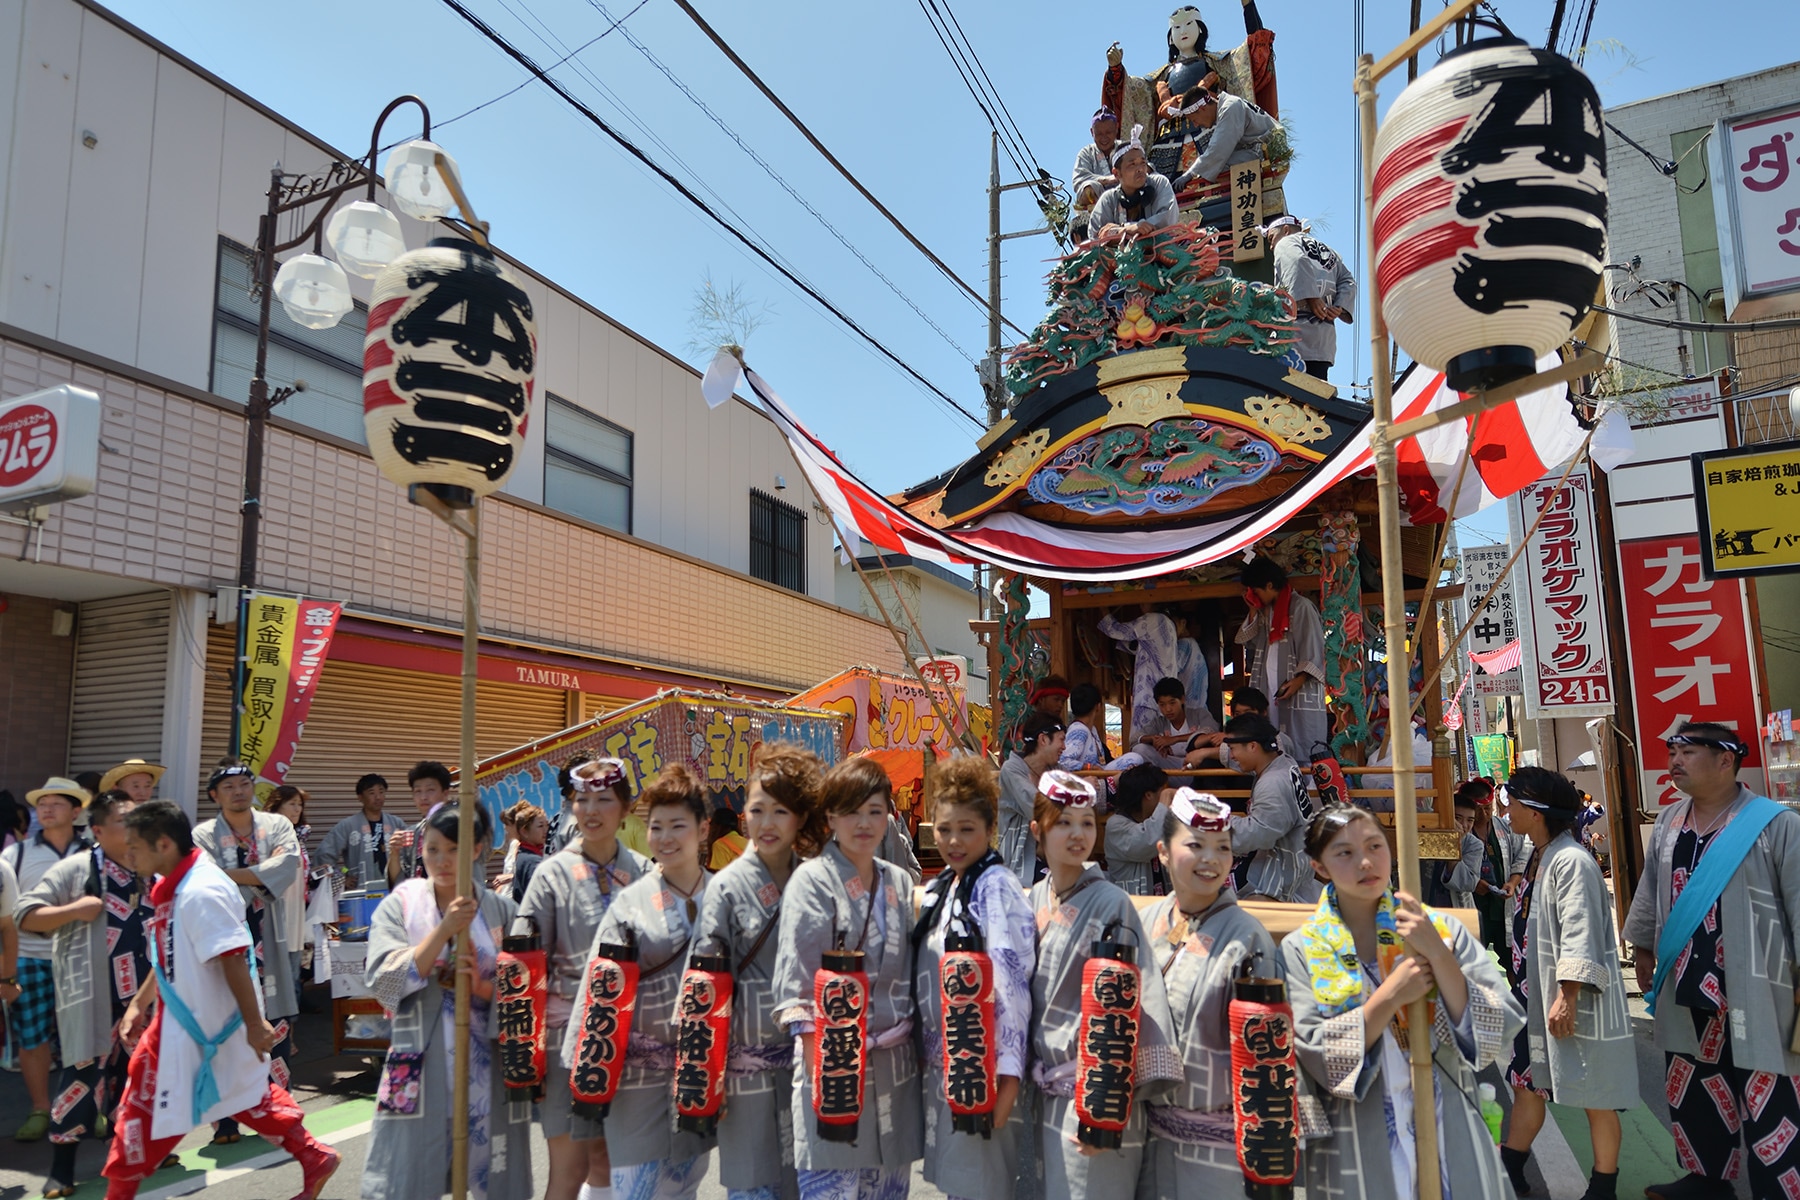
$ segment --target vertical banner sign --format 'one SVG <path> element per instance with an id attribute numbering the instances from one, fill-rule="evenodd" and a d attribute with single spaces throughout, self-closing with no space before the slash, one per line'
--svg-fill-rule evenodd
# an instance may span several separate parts
<path id="1" fill-rule="evenodd" d="M 1483 609 L 1470 631 L 1468 649 L 1473 654 L 1492 653 L 1521 638 L 1512 582 L 1500 574 L 1511 556 L 1512 547 L 1502 544 L 1465 548 L 1461 553 L 1466 583 L 1464 602 L 1472 607 L 1492 590 L 1494 596 Z M 1523 694 L 1522 668 L 1493 675 L 1477 670 L 1470 685 L 1475 698 Z M 1484 727 L 1473 732 L 1487 732 Z"/>
<path id="2" fill-rule="evenodd" d="M 1500 782 L 1506 782 L 1511 776 L 1513 756 L 1511 738 L 1504 734 L 1482 734 L 1472 738 L 1478 773 Z"/>
<path id="3" fill-rule="evenodd" d="M 1680 798 L 1667 773 L 1666 739 L 1684 720 L 1716 721 L 1735 729 L 1750 748 L 1744 768 L 1760 768 L 1762 760 L 1757 703 L 1742 582 L 1734 579 L 1710 580 L 1703 575 L 1699 535 L 1690 533 L 1620 543 L 1622 586 L 1633 673 L 1633 701 L 1644 792 L 1664 805 Z M 1758 770 L 1753 786 L 1762 786 Z"/>
<path id="4" fill-rule="evenodd" d="M 342 608 L 338 603 L 253 594 L 248 607 L 249 626 L 246 632 L 247 665 L 240 753 L 261 783 L 278 786 L 285 783 Z"/>
<path id="5" fill-rule="evenodd" d="M 1530 627 L 1523 641 L 1526 670 L 1524 694 L 1527 719 L 1608 716 L 1614 711 L 1602 583 L 1598 567 L 1594 513 L 1589 475 L 1584 468 L 1571 472 L 1560 489 L 1554 479 L 1542 480 L 1517 494 L 1512 511 L 1519 537 L 1543 516 L 1519 561 L 1526 600 L 1523 623 Z"/>
<path id="6" fill-rule="evenodd" d="M 1232 246 L 1232 260 L 1236 262 L 1259 260 L 1264 257 L 1264 246 L 1261 231 L 1261 210 L 1262 188 L 1260 162 L 1244 164 L 1231 168 Z"/>

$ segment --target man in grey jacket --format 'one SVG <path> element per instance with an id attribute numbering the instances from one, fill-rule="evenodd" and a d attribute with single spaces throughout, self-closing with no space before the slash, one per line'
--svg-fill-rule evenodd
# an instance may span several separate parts
<path id="1" fill-rule="evenodd" d="M 1255 779 L 1246 814 L 1230 818 L 1233 851 L 1240 856 L 1234 876 L 1241 898 L 1307 903 L 1316 901 L 1322 892 L 1304 844 L 1316 808 L 1297 763 L 1278 749 L 1279 732 L 1265 717 L 1236 717 L 1226 724 L 1223 741 L 1232 746 L 1232 761 L 1238 769 L 1254 773 Z"/>
<path id="2" fill-rule="evenodd" d="M 1151 170 L 1142 145 L 1134 136 L 1132 141 L 1115 148 L 1111 164 L 1118 183 L 1102 194 L 1090 218 L 1089 237 L 1095 239 L 1113 239 L 1129 234 L 1146 237 L 1175 223 L 1178 213 L 1174 189 L 1167 178 Z"/>
<path id="3" fill-rule="evenodd" d="M 1172 181 L 1175 192 L 1181 192 L 1192 184 L 1216 179 L 1234 164 L 1261 161 L 1263 144 L 1277 126 L 1277 122 L 1252 102 L 1222 91 L 1215 93 L 1203 87 L 1196 87 L 1184 96 L 1181 114 L 1191 128 L 1197 126 L 1203 131 L 1194 138 L 1200 155 Z"/>
<path id="4" fill-rule="evenodd" d="M 1273 253 L 1275 285 L 1289 292 L 1294 299 L 1299 336 L 1298 349 L 1310 375 L 1324 380 L 1335 358 L 1337 337 L 1335 322 L 1351 322 L 1358 285 L 1339 254 L 1309 234 L 1300 219 L 1284 213 L 1273 218 L 1263 230 Z"/>

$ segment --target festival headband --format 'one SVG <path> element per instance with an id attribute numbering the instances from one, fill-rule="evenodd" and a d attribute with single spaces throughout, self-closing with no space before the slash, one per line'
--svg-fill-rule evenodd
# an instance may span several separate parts
<path id="1" fill-rule="evenodd" d="M 1553 805 L 1519 789 L 1509 784 L 1503 784 L 1496 790 L 1504 793 L 1509 803 L 1515 801 L 1534 810 L 1564 819 L 1574 820 L 1582 815 L 1579 805 L 1575 808 L 1571 809 Z"/>
<path id="2" fill-rule="evenodd" d="M 1211 92 L 1204 88 L 1197 88 L 1198 96 L 1192 104 L 1180 109 L 1177 115 L 1185 117 L 1192 114 L 1201 108 L 1216 103 Z"/>
<path id="3" fill-rule="evenodd" d="M 1097 802 L 1097 792 L 1090 782 L 1070 772 L 1053 768 L 1043 773 L 1038 784 L 1038 793 L 1061 807 L 1094 807 Z"/>
<path id="4" fill-rule="evenodd" d="M 1041 698 L 1054 696 L 1069 697 L 1070 689 L 1065 686 L 1051 684 L 1053 685 L 1040 685 L 1032 690 L 1029 697 L 1029 702 L 1034 703 Z"/>
<path id="5" fill-rule="evenodd" d="M 1140 124 L 1133 124 L 1129 140 L 1116 146 L 1110 157 L 1110 165 L 1115 167 L 1121 162 L 1123 157 L 1131 151 L 1136 150 L 1142 153 L 1146 153 L 1140 138 L 1144 127 Z"/>
<path id="6" fill-rule="evenodd" d="M 1262 228 L 1262 232 L 1265 238 L 1275 230 L 1292 227 L 1305 232 L 1311 227 L 1307 223 L 1290 214 L 1283 214 L 1275 218 Z"/>
<path id="7" fill-rule="evenodd" d="M 1732 752 L 1741 760 L 1748 755 L 1748 745 L 1734 738 L 1697 734 L 1678 734 L 1665 740 L 1667 748 L 1672 749 L 1682 745 L 1700 746 Z"/>
<path id="8" fill-rule="evenodd" d="M 603 758 L 580 764 L 570 772 L 570 780 L 572 791 L 584 793 L 596 793 L 609 792 L 621 785 L 628 785 L 629 776 L 626 764 L 621 760 L 614 758 Z M 582 774 L 591 770 L 593 774 Z"/>
<path id="9" fill-rule="evenodd" d="M 1221 832 L 1229 828 L 1230 808 L 1214 794 L 1196 791 L 1188 786 L 1178 788 L 1169 806 L 1170 811 L 1177 821 L 1191 828 L 1212 832 Z"/>
<path id="10" fill-rule="evenodd" d="M 1103 106 L 1094 113 L 1090 121 L 1090 128 L 1094 125 L 1107 120 L 1118 122 L 1120 118 L 1110 107 Z"/>
<path id="11" fill-rule="evenodd" d="M 246 765 L 240 763 L 216 769 L 209 778 L 206 788 L 209 792 L 216 788 L 222 781 L 230 777 L 239 776 L 254 777 L 254 771 Z"/>
<path id="12" fill-rule="evenodd" d="M 1196 21 L 1204 27 L 1204 21 L 1198 8 L 1191 5 L 1185 5 L 1171 12 L 1170 25 L 1171 30 L 1183 23 L 1182 16 L 1191 13 Z"/>

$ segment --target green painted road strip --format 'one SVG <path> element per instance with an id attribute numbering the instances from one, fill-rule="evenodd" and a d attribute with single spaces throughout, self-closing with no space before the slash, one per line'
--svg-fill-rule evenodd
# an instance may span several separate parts
<path id="1" fill-rule="evenodd" d="M 1622 1137 L 1617 1195 L 1623 1197 L 1642 1196 L 1646 1186 L 1678 1179 L 1686 1173 L 1677 1163 L 1675 1147 L 1670 1133 L 1641 1102 L 1637 1107 L 1620 1113 Z M 1548 1107 L 1576 1159 L 1584 1178 L 1593 1170 L 1593 1154 L 1586 1113 L 1580 1109 L 1552 1103 Z"/>

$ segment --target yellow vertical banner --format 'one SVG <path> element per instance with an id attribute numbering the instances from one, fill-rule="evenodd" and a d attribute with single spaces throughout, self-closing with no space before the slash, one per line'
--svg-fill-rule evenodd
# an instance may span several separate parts
<path id="1" fill-rule="evenodd" d="M 246 632 L 246 677 L 241 726 L 240 754 L 260 779 L 265 779 L 264 770 L 274 751 L 287 702 L 290 659 L 299 617 L 298 599 L 257 594 L 252 596 L 248 609 L 249 622 Z"/>

